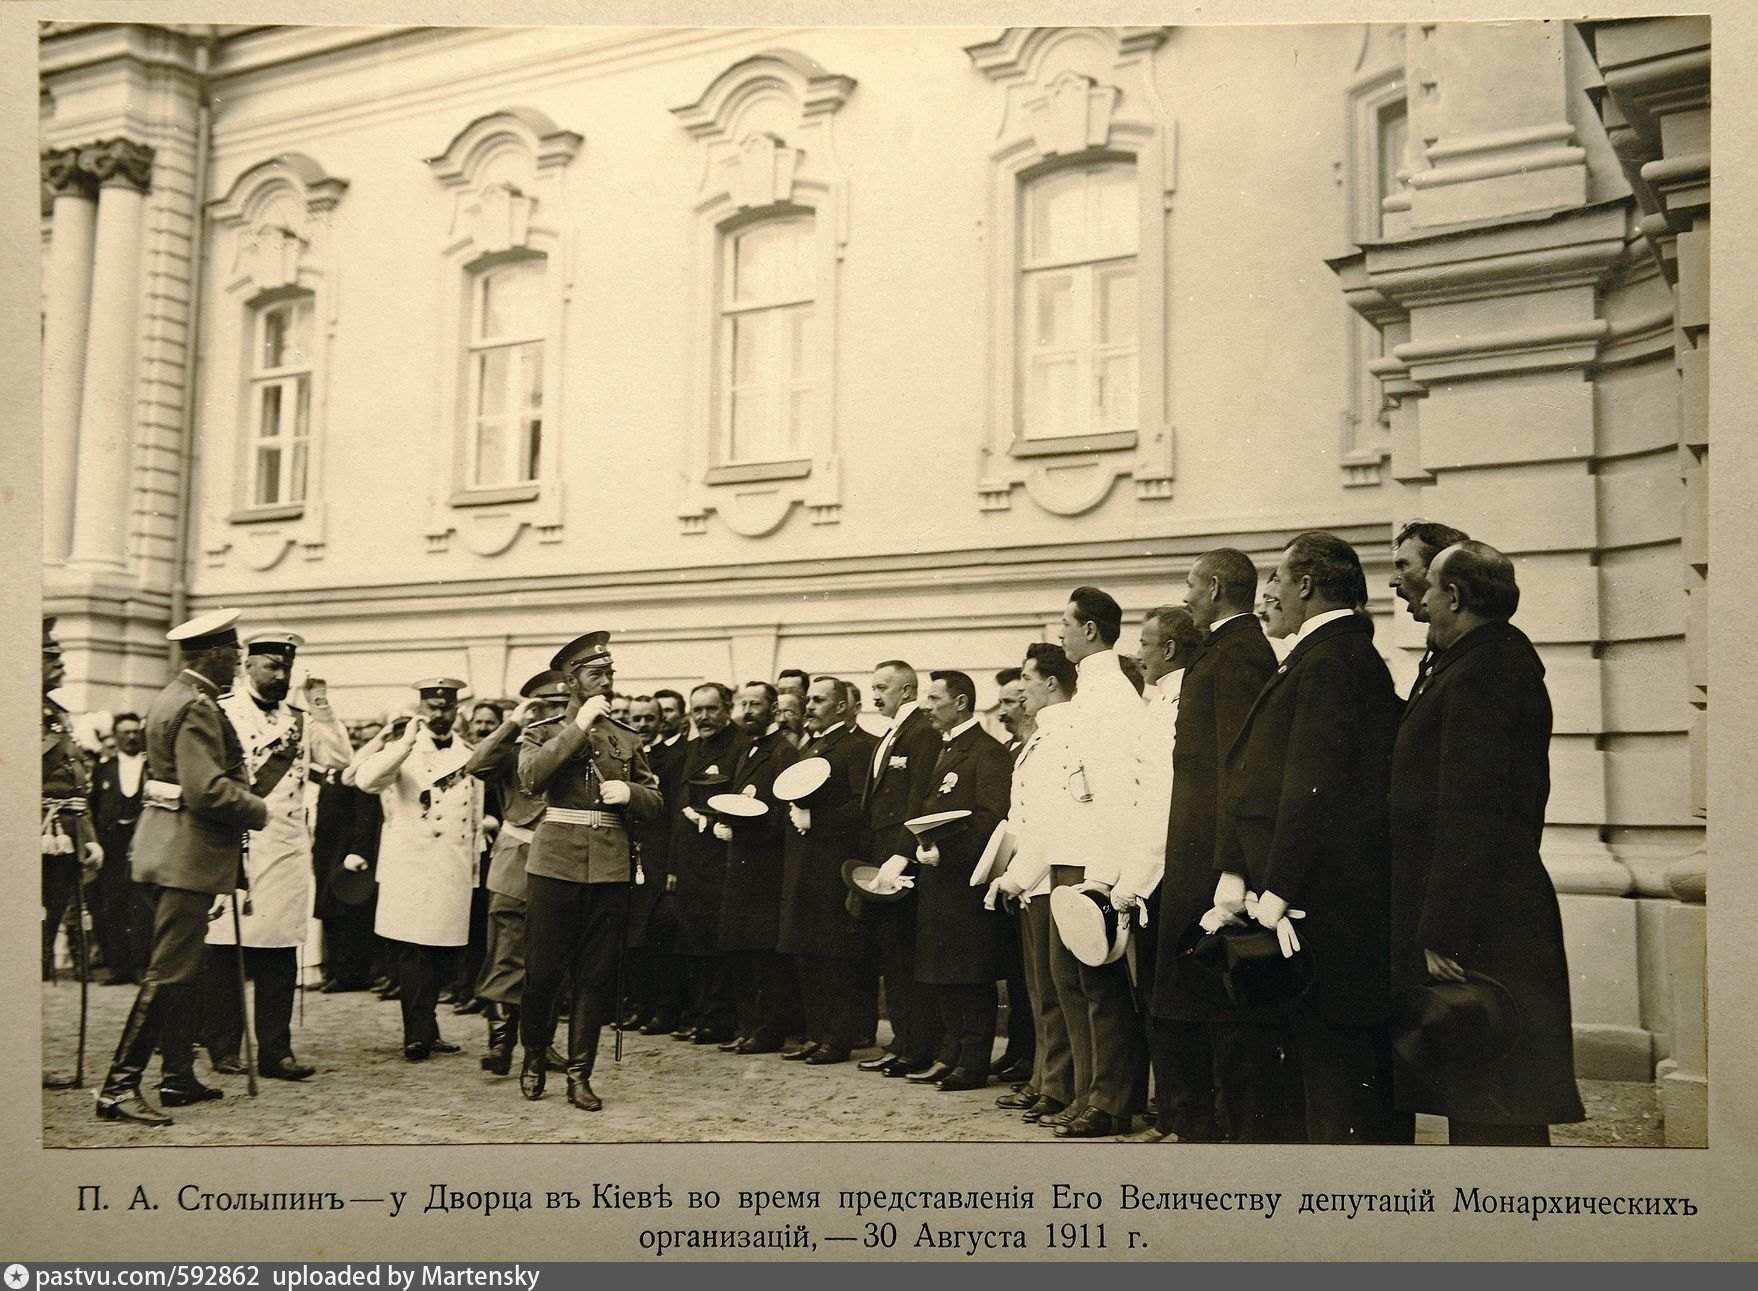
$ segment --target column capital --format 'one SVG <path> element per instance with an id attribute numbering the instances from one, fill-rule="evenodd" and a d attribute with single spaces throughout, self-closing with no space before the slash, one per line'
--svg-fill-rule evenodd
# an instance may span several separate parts
<path id="1" fill-rule="evenodd" d="M 55 196 L 70 195 L 95 198 L 96 176 L 80 165 L 81 148 L 46 149 L 40 155 L 41 179 L 47 197 L 52 200 Z"/>
<path id="2" fill-rule="evenodd" d="M 120 136 L 84 147 L 79 152 L 79 164 L 94 176 L 101 187 L 128 186 L 143 194 L 149 190 L 154 148 Z"/>

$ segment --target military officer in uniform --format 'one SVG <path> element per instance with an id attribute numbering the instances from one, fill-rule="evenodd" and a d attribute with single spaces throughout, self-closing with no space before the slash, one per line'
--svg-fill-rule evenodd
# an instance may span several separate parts
<path id="1" fill-rule="evenodd" d="M 244 746 L 252 792 L 269 804 L 269 823 L 251 846 L 245 862 L 250 900 L 234 926 L 227 896 L 221 899 L 217 915 L 210 920 L 200 986 L 201 1037 L 216 1072 L 243 1074 L 238 1052 L 244 1026 L 236 978 L 239 936 L 245 970 L 255 985 L 254 1017 L 259 1074 L 270 1079 L 304 1080 L 315 1070 L 294 1058 L 291 1041 L 291 1022 L 298 970 L 298 948 L 304 944 L 312 911 L 312 835 L 305 804 L 305 788 L 311 768 L 341 770 L 353 756 L 345 728 L 326 701 L 295 705 L 288 700 L 291 670 L 303 637 L 279 629 L 258 631 L 245 637 L 244 685 L 219 701 Z"/>
<path id="2" fill-rule="evenodd" d="M 375 929 L 380 936 L 396 943 L 397 979 L 402 1010 L 404 1057 L 410 1061 L 423 1061 L 433 1053 L 456 1053 L 460 1047 L 441 1039 L 435 1017 L 440 984 L 450 965 L 450 951 L 467 943 L 471 903 L 483 841 L 482 784 L 464 771 L 471 750 L 454 731 L 461 680 L 440 676 L 414 683 L 421 705 L 401 735 L 361 761 L 355 774 L 360 788 L 380 796 L 385 815 L 377 866 L 379 893 Z"/>
<path id="3" fill-rule="evenodd" d="M 664 803 L 645 757 L 639 733 L 609 718 L 608 700 L 615 674 L 606 632 L 578 636 L 554 655 L 550 667 L 566 676 L 570 695 L 561 729 L 547 742 L 528 732 L 520 752 L 520 777 L 525 793 L 546 799 L 545 811 L 534 832 L 527 856 L 526 978 L 520 1023 L 523 1057 L 520 1081 L 523 1097 L 535 1100 L 544 1093 L 548 1048 L 554 1032 L 556 995 L 565 974 L 572 967 L 573 993 L 567 1064 L 569 1102 L 585 1111 L 601 1111 L 603 1103 L 589 1085 L 601 1027 L 614 1019 L 617 1007 L 617 964 L 625 931 L 631 883 L 640 881 L 638 857 L 631 848 L 629 824 L 656 818 Z"/>
<path id="4" fill-rule="evenodd" d="M 54 977 L 54 943 L 68 904 L 73 900 L 79 883 L 96 875 L 104 854 L 95 836 L 89 814 L 90 768 L 73 738 L 66 709 L 49 696 L 66 679 L 61 647 L 53 634 L 55 618 L 43 618 L 42 659 L 43 702 L 42 707 L 42 976 L 45 981 Z"/>
<path id="5" fill-rule="evenodd" d="M 494 842 L 487 879 L 490 894 L 486 948 L 481 973 L 473 988 L 475 996 L 486 1003 L 488 1015 L 488 1051 L 480 1062 L 484 1071 L 507 1076 L 518 1031 L 525 972 L 526 864 L 529 846 L 545 806 L 542 798 L 525 793 L 518 776 L 520 738 L 529 731 L 546 740 L 558 732 L 569 693 L 565 676 L 548 668 L 528 679 L 520 689 L 521 703 L 473 749 L 465 770 L 498 791 L 502 822 Z"/>
<path id="6" fill-rule="evenodd" d="M 154 886 L 153 938 L 148 964 L 97 1102 L 97 1117 L 156 1126 L 171 1124 L 171 1118 L 148 1104 L 140 1094 L 140 1080 L 156 1046 L 162 1051 L 161 1102 L 172 1107 L 220 1097 L 221 1091 L 202 1086 L 194 1076 L 191 989 L 199 969 L 209 909 L 214 897 L 233 893 L 243 881 L 241 865 L 245 832 L 262 829 L 268 822 L 268 805 L 250 791 L 243 747 L 219 705 L 218 696 L 238 670 L 240 651 L 233 610 L 214 610 L 174 628 L 166 638 L 181 645 L 185 666 L 154 700 L 146 716 L 148 773 L 143 811 L 131 850 L 134 881 Z"/>

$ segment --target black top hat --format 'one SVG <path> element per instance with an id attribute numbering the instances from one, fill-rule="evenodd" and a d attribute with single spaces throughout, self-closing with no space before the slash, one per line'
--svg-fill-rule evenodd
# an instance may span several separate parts
<path id="1" fill-rule="evenodd" d="M 1317 965 L 1306 936 L 1293 956 L 1284 958 L 1275 931 L 1255 923 L 1224 926 L 1213 933 L 1204 933 L 1198 920 L 1185 929 L 1177 941 L 1175 967 L 1189 991 L 1214 1007 L 1243 1014 L 1287 1010 L 1304 998 L 1316 981 Z"/>
<path id="2" fill-rule="evenodd" d="M 1124 954 L 1132 920 L 1115 909 L 1104 892 L 1088 888 L 1064 886 L 1053 888 L 1050 894 L 1050 906 L 1057 933 L 1066 949 L 1080 962 L 1093 968 L 1113 963 Z"/>
<path id="3" fill-rule="evenodd" d="M 327 881 L 330 894 L 343 904 L 353 906 L 364 904 L 372 895 L 376 886 L 376 878 L 372 869 L 351 870 L 339 865 L 331 873 Z"/>
<path id="4" fill-rule="evenodd" d="M 708 812 L 708 799 L 725 791 L 725 786 L 730 783 L 730 776 L 718 773 L 700 773 L 689 778 L 686 782 L 688 790 L 688 805 L 698 812 Z"/>
<path id="5" fill-rule="evenodd" d="M 896 876 L 886 873 L 886 867 L 875 865 L 870 861 L 858 858 L 846 861 L 840 869 L 846 885 L 863 900 L 879 903 L 895 902 L 910 894 L 913 889 L 911 885 L 896 884 Z"/>
<path id="6" fill-rule="evenodd" d="M 1489 1065 L 1506 1056 L 1518 1044 L 1524 1020 L 1517 1001 L 1502 983 L 1481 973 L 1466 970 L 1467 982 L 1432 981 L 1400 991 L 1393 1000 L 1393 1039 L 1395 1052 L 1406 1062 L 1417 1067 L 1449 1066 L 1472 1067 Z"/>

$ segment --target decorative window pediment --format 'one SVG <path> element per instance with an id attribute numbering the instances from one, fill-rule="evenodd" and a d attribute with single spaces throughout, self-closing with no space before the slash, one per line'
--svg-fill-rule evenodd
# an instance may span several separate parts
<path id="1" fill-rule="evenodd" d="M 966 47 L 973 64 L 1002 88 L 1001 119 L 990 161 L 990 289 L 994 300 L 987 427 L 979 489 L 983 510 L 1008 510 L 1017 486 L 1043 508 L 1060 515 L 1078 515 L 1104 503 L 1119 476 L 1132 476 L 1138 501 L 1171 497 L 1174 459 L 1166 353 L 1168 277 L 1165 226 L 1174 186 L 1174 133 L 1155 86 L 1153 55 L 1170 33 L 1163 27 L 1011 28 L 994 40 Z"/>
<path id="2" fill-rule="evenodd" d="M 272 569 L 296 546 L 307 560 L 321 559 L 325 551 L 323 480 L 327 375 L 336 318 L 337 284 L 331 241 L 331 217 L 348 188 L 348 180 L 328 175 L 314 159 L 300 153 L 284 153 L 245 170 L 210 208 L 216 263 L 225 267 L 221 287 L 237 325 L 238 345 L 214 348 L 214 389 L 238 388 L 233 433 L 210 436 L 216 455 L 230 451 L 231 461 L 214 465 L 231 476 L 230 488 L 212 490 L 205 526 L 204 554 L 210 566 L 223 566 L 234 554 L 253 570 Z"/>
<path id="3" fill-rule="evenodd" d="M 564 407 L 561 338 L 572 273 L 572 232 L 565 214 L 564 170 L 580 151 L 584 140 L 532 108 L 514 107 L 473 120 L 427 165 L 452 202 L 440 254 L 446 267 L 440 307 L 439 423 L 451 429 L 434 464 L 427 538 L 429 552 L 444 553 L 455 535 L 476 555 L 496 555 L 510 548 L 529 526 L 541 542 L 559 542 L 563 523 L 562 436 L 555 412 Z"/>
<path id="4" fill-rule="evenodd" d="M 799 505 L 814 524 L 837 523 L 841 507 L 834 393 L 838 271 L 848 232 L 847 178 L 836 158 L 830 122 L 856 83 L 792 51 L 778 49 L 739 61 L 717 76 L 696 102 L 672 110 L 701 148 L 704 162 L 695 204 L 695 358 L 690 370 L 691 392 L 685 491 L 679 514 L 683 533 L 705 533 L 712 512 L 736 533 L 756 537 L 779 528 Z"/>

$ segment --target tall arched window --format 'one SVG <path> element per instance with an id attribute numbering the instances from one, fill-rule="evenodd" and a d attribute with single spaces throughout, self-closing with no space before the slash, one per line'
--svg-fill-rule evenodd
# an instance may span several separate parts
<path id="1" fill-rule="evenodd" d="M 313 361 L 312 342 L 313 297 L 305 292 L 254 305 L 249 390 L 248 506 L 281 506 L 301 503 L 305 500 L 310 449 Z"/>
<path id="2" fill-rule="evenodd" d="M 1053 169 L 1024 184 L 1019 304 L 1021 434 L 1030 440 L 1137 430 L 1137 249 L 1139 237 L 1139 201 L 1134 165 L 1122 160 Z"/>
<path id="3" fill-rule="evenodd" d="M 470 323 L 466 344 L 464 441 L 466 445 L 465 483 L 467 488 L 495 488 L 537 480 L 543 421 L 546 262 L 543 256 L 524 256 L 475 269 L 470 276 Z"/>
<path id="4" fill-rule="evenodd" d="M 779 461 L 808 453 L 814 398 L 812 331 L 816 290 L 816 241 L 813 215 L 800 212 L 743 225 L 726 233 L 722 269 L 718 366 L 720 389 L 721 461 L 728 463 Z"/>

